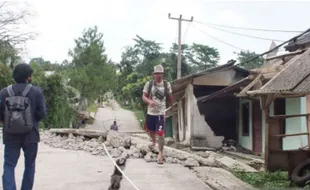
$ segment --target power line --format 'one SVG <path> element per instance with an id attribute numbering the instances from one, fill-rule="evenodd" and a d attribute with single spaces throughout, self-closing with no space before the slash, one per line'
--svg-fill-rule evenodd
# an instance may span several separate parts
<path id="1" fill-rule="evenodd" d="M 285 30 L 269 29 L 252 28 L 240 27 L 236 27 L 232 26 L 224 25 L 209 23 L 198 21 L 194 21 L 194 22 L 205 25 L 210 25 L 229 28 L 235 29 L 248 30 L 260 31 L 269 32 L 275 32 L 292 33 L 300 33 L 304 31 Z"/>
<path id="2" fill-rule="evenodd" d="M 198 28 L 194 25 L 191 26 L 196 29 L 202 33 L 210 37 L 210 38 L 214 38 L 213 39 L 227 45 L 236 49 L 243 50 L 244 50 L 244 49 L 231 44 L 217 38 L 202 30 Z"/>
<path id="3" fill-rule="evenodd" d="M 251 59 L 245 61 L 241 63 L 236 64 L 236 65 L 245 64 L 250 62 L 256 59 L 269 53 L 272 52 L 277 49 L 281 47 L 285 44 L 295 40 L 301 36 L 309 32 L 310 32 L 310 28 L 300 34 L 284 42 L 277 46 L 272 49 L 260 54 L 257 56 Z"/>
<path id="4" fill-rule="evenodd" d="M 184 33 L 182 38 L 184 39 L 183 42 L 184 40 L 183 44 L 185 44 L 187 34 L 190 27 L 192 23 L 190 21 L 188 24 L 187 22 L 187 26 L 185 32 L 186 33 Z"/>
<path id="5" fill-rule="evenodd" d="M 218 30 L 229 33 L 241 36 L 250 37 L 248 38 L 253 38 L 263 40 L 265 40 L 279 42 L 284 42 L 283 40 L 279 40 L 275 39 L 266 38 L 254 36 L 243 34 L 229 31 L 219 28 L 211 26 L 206 26 L 212 28 L 216 30 Z"/>

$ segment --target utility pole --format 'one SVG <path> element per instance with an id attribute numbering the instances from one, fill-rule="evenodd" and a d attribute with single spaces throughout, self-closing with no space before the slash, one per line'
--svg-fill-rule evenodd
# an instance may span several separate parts
<path id="1" fill-rule="evenodd" d="M 181 41 L 181 33 L 182 35 L 181 25 L 182 21 L 191 22 L 193 21 L 193 15 L 190 20 L 186 19 L 182 19 L 182 15 L 181 14 L 179 18 L 177 18 L 171 17 L 171 15 L 169 12 L 168 17 L 170 19 L 177 20 L 178 22 L 178 54 L 177 71 L 177 79 L 180 79 L 181 77 L 181 62 L 182 56 L 181 52 L 182 54 L 181 44 L 182 46 Z"/>

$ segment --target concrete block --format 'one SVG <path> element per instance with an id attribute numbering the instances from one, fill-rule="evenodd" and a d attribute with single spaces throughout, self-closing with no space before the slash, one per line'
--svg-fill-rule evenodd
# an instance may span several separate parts
<path id="1" fill-rule="evenodd" d="M 194 167 L 193 169 L 198 177 L 199 177 L 213 189 L 228 190 L 233 190 L 231 189 L 240 190 L 251 190 L 255 189 L 255 188 L 244 182 L 239 179 L 229 172 L 221 168 L 205 167 Z"/>
<path id="2" fill-rule="evenodd" d="M 246 164 L 233 159 L 226 156 L 225 156 L 221 158 L 215 158 L 216 164 L 217 164 L 223 168 L 228 170 L 235 169 L 247 172 L 258 172 L 257 170 L 251 167 Z"/>

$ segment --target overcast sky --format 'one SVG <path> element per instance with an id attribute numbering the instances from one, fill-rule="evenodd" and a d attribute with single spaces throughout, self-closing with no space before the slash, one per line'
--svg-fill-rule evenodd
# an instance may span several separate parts
<path id="1" fill-rule="evenodd" d="M 196 22 L 191 23 L 182 22 L 182 34 L 183 42 L 188 43 L 199 43 L 208 45 L 218 49 L 221 57 L 221 65 L 230 59 L 235 58 L 233 52 L 240 51 L 238 48 L 251 50 L 260 53 L 269 49 L 271 41 L 250 38 L 220 31 L 209 27 L 210 25 L 199 24 L 197 22 L 217 24 L 241 27 L 290 30 L 302 31 L 307 29 L 310 25 L 306 20 L 309 16 L 310 2 L 302 1 L 286 2 L 282 1 L 222 1 L 218 2 L 203 0 L 74 0 L 28 0 L 29 5 L 36 12 L 36 16 L 29 20 L 31 30 L 38 32 L 39 36 L 33 41 L 28 42 L 27 47 L 27 55 L 23 58 L 28 59 L 35 57 L 42 57 L 46 60 L 59 63 L 68 58 L 68 50 L 74 47 L 74 39 L 80 36 L 84 28 L 97 25 L 99 29 L 104 35 L 104 40 L 107 56 L 116 62 L 120 61 L 120 56 L 124 46 L 133 44 L 132 38 L 137 34 L 146 39 L 153 40 L 162 44 L 163 48 L 168 50 L 172 43 L 177 41 L 177 21 L 168 19 L 168 12 L 174 17 L 178 17 L 181 14 L 188 19 L 193 15 Z M 225 28 L 220 28 L 229 31 L 249 35 L 285 41 L 299 33 L 282 33 L 240 30 Z M 216 40 L 207 35 L 210 35 L 222 41 Z M 232 47 L 223 43 L 227 43 L 237 47 Z"/>

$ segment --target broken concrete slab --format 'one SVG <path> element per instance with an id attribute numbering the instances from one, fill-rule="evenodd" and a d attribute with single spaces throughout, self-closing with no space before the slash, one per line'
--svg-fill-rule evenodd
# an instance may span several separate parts
<path id="1" fill-rule="evenodd" d="M 216 162 L 213 160 L 206 158 L 204 158 L 195 154 L 193 154 L 180 150 L 165 146 L 164 149 L 164 155 L 167 157 L 177 158 L 179 160 L 184 161 L 188 159 L 188 158 L 192 158 L 199 162 L 200 165 L 206 166 L 210 166 L 214 167 L 217 166 Z M 147 152 L 151 151 L 148 147 L 147 144 L 150 143 L 146 141 L 138 138 L 132 137 L 132 143 L 135 144 L 136 144 L 136 146 L 142 153 L 147 154 Z M 158 148 L 156 145 L 155 147 L 152 151 L 158 153 Z"/>
<path id="2" fill-rule="evenodd" d="M 248 172 L 258 172 L 257 170 L 251 167 L 246 164 L 230 158 L 226 156 L 219 158 L 215 158 L 215 161 L 217 164 L 218 165 L 225 169 L 230 170 L 236 169 L 237 170 Z"/>
<path id="3" fill-rule="evenodd" d="M 200 178 L 206 183 L 213 189 L 220 190 L 229 190 L 233 189 L 240 190 L 254 190 L 255 188 L 244 182 L 229 172 L 225 170 L 220 168 L 206 167 L 194 167 L 193 170 L 199 178 Z"/>
<path id="4" fill-rule="evenodd" d="M 194 159 L 193 158 L 189 158 L 183 162 L 183 166 L 188 167 L 196 167 L 200 166 L 198 162 Z"/>

